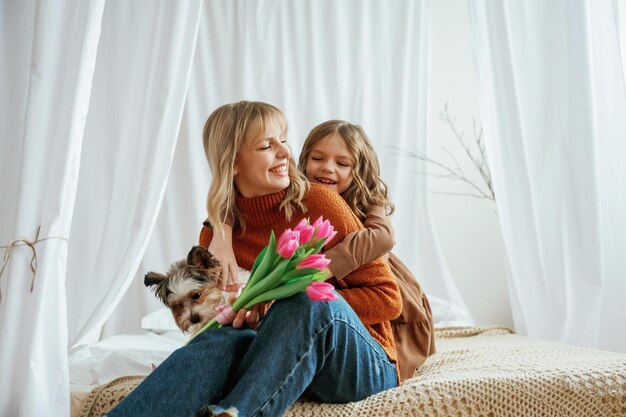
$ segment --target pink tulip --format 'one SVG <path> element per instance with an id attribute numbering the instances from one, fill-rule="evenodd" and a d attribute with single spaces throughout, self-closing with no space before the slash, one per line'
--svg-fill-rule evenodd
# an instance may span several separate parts
<path id="1" fill-rule="evenodd" d="M 315 228 L 318 228 L 323 222 L 323 216 L 320 216 L 319 218 L 315 220 L 315 222 L 311 225 Z"/>
<path id="2" fill-rule="evenodd" d="M 324 243 L 324 246 L 330 242 L 335 236 L 337 233 L 337 232 L 333 230 L 329 235 Z"/>
<path id="3" fill-rule="evenodd" d="M 218 323 L 222 325 L 226 325 L 232 323 L 236 316 L 236 312 L 233 310 L 231 305 L 220 304 L 215 307 L 215 311 L 218 313 L 215 317 L 215 319 Z"/>
<path id="4" fill-rule="evenodd" d="M 298 231 L 300 233 L 299 242 L 302 245 L 308 242 L 313 236 L 315 228 L 308 223 L 308 219 L 304 218 L 306 219 L 302 219 L 294 229 L 294 231 Z"/>
<path id="5" fill-rule="evenodd" d="M 294 229 L 294 231 L 299 231 L 304 227 L 309 225 L 309 220 L 306 218 L 304 218 L 300 220 L 300 221 L 296 226 Z"/>
<path id="6" fill-rule="evenodd" d="M 313 268 L 322 269 L 326 267 L 330 263 L 330 259 L 326 258 L 323 254 L 311 254 L 299 263 L 296 267 L 296 269 Z"/>
<path id="7" fill-rule="evenodd" d="M 293 231 L 290 229 L 286 229 L 277 241 L 277 245 L 276 250 L 280 256 L 286 259 L 291 258 L 300 245 L 299 240 L 301 234 L 297 231 Z"/>
<path id="8" fill-rule="evenodd" d="M 329 301 L 336 300 L 337 296 L 332 285 L 326 282 L 312 281 L 306 288 L 306 292 L 310 299 L 317 301 Z"/>
<path id="9" fill-rule="evenodd" d="M 313 225 L 316 229 L 315 235 L 316 239 L 327 238 L 334 230 L 334 228 L 328 220 L 323 220 L 321 216 L 320 216 Z"/>

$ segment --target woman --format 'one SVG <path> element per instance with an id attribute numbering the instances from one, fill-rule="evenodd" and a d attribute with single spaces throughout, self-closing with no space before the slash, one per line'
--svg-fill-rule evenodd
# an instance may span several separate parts
<path id="1" fill-rule="evenodd" d="M 321 402 L 352 402 L 398 385 L 397 357 L 389 321 L 401 314 L 401 300 L 397 284 L 384 260 L 378 258 L 340 279 L 329 279 L 341 297 L 331 302 L 314 302 L 303 293 L 274 303 L 256 329 L 240 328 L 244 322 L 255 326 L 258 312 L 240 311 L 232 326 L 203 332 L 168 358 L 113 411 L 110 416 L 150 416 L 157 415 L 280 416 L 302 395 Z M 213 174 L 207 200 L 208 220 L 201 232 L 200 245 L 210 246 L 213 234 L 224 233 L 226 219 L 233 227 L 233 248 L 238 265 L 250 270 L 255 258 L 268 241 L 271 229 L 278 235 L 306 216 L 314 219 L 322 215 L 331 222 L 337 234 L 329 247 L 363 226 L 338 194 L 320 186 L 309 186 L 297 169 L 286 142 L 287 122 L 280 109 L 265 103 L 245 101 L 221 106 L 210 115 L 205 125 L 203 137 L 206 155 Z"/>

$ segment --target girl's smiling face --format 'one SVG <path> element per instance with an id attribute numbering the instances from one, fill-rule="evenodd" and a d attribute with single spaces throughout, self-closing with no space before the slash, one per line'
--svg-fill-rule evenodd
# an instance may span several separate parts
<path id="1" fill-rule="evenodd" d="M 277 123 L 271 122 L 266 125 L 265 129 L 251 135 L 242 146 L 237 154 L 234 165 L 234 183 L 240 193 L 246 198 L 257 197 L 275 193 L 289 186 L 290 182 L 289 173 L 289 166 L 290 150 L 285 136 Z"/>
<path id="2" fill-rule="evenodd" d="M 336 132 L 323 138 L 317 143 L 313 147 L 307 159 L 305 174 L 308 180 L 312 183 L 319 184 L 334 189 L 339 193 L 343 193 L 350 185 L 353 179 L 354 157 L 352 152 L 343 139 Z"/>

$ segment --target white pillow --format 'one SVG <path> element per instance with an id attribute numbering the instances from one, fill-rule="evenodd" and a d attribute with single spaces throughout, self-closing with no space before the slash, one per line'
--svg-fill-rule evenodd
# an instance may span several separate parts
<path id="1" fill-rule="evenodd" d="M 475 324 L 471 318 L 460 308 L 448 301 L 432 295 L 428 295 L 428 298 L 431 308 L 435 328 L 448 327 L 461 327 L 474 326 Z"/>
<path id="2" fill-rule="evenodd" d="M 150 331 L 157 334 L 161 334 L 170 331 L 181 331 L 176 324 L 171 312 L 167 307 L 163 307 L 143 317 L 141 321 L 141 327 L 146 330 Z"/>

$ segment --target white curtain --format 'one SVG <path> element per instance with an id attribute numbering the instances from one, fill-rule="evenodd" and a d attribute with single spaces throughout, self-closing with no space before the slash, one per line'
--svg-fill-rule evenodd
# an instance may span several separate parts
<path id="1" fill-rule="evenodd" d="M 424 151 L 428 137 L 428 42 L 429 8 L 427 2 L 321 1 L 146 2 L 117 0 L 82 2 L 71 1 L 4 1 L 0 15 L 2 70 L 1 86 L 0 247 L 22 237 L 33 241 L 38 224 L 42 226 L 36 247 L 39 263 L 32 293 L 29 246 L 14 246 L 0 283 L 0 410 L 10 416 L 68 416 L 67 348 L 99 339 L 106 319 L 105 335 L 138 329 L 139 317 L 159 305 L 141 283 L 145 271 L 162 268 L 185 253 L 196 241 L 205 212 L 204 203 L 210 177 L 201 145 L 202 126 L 209 113 L 223 103 L 241 99 L 269 101 L 284 109 L 291 123 L 290 142 L 296 155 L 308 131 L 319 122 L 335 117 L 362 124 L 372 137 L 396 205 L 397 253 L 410 267 L 429 293 L 455 304 L 461 323 L 472 321 L 447 270 L 428 217 L 426 178 L 418 174 L 417 161 L 399 156 L 393 147 Z"/>
<path id="2" fill-rule="evenodd" d="M 162 0 L 146 2 L 109 1 L 104 11 L 101 40 L 99 45 L 90 110 L 86 125 L 83 154 L 70 242 L 67 285 L 68 291 L 69 346 L 98 340 L 101 326 L 117 305 L 134 277 L 153 229 L 167 182 L 182 116 L 202 5 L 200 1 L 180 2 Z"/>
<path id="3" fill-rule="evenodd" d="M 626 293 L 626 164 L 626 94 L 621 65 L 615 11 L 611 0 L 583 1 L 505 0 L 497 3 L 483 0 L 470 3 L 476 63 L 480 87 L 482 114 L 509 267 L 509 282 L 515 325 L 518 330 L 531 336 L 618 351 L 626 352 L 626 334 L 623 330 L 626 314 L 623 298 Z"/>
<path id="4" fill-rule="evenodd" d="M 0 328 L 0 414 L 8 416 L 69 416 L 69 383 L 67 357 L 66 272 L 68 260 L 68 241 L 76 194 L 85 119 L 88 108 L 104 1 L 76 2 L 24 1 L 3 2 L 0 17 L 0 73 L 0 196 L 0 246 L 7 246 L 14 240 L 35 241 L 37 228 L 42 227 L 33 249 L 26 245 L 3 249 L 10 256 L 1 277 Z M 35 250 L 37 255 L 36 274 L 29 268 Z"/>
<path id="5" fill-rule="evenodd" d="M 36 275 L 30 270 L 32 251 L 27 245 L 13 246 L 2 277 L 0 309 L 0 410 L 10 416 L 60 416 L 69 414 L 68 344 L 98 338 L 99 328 L 123 294 L 137 268 L 159 210 L 180 125 L 199 22 L 201 2 L 152 2 L 143 4 L 118 1 L 65 2 L 32 1 L 2 3 L 2 122 L 0 243 L 6 247 L 16 240 L 33 240 L 40 224 Z"/>
<path id="6" fill-rule="evenodd" d="M 389 185 L 397 209 L 393 217 L 397 244 L 394 251 L 411 269 L 430 295 L 451 303 L 455 318 L 453 324 L 473 324 L 472 319 L 450 275 L 435 236 L 428 212 L 427 177 L 420 174 L 420 161 L 399 155 L 397 148 L 425 152 L 428 141 L 429 45 L 430 8 L 428 2 L 404 1 L 389 2 L 352 0 L 339 2 L 330 0 L 304 1 L 273 0 L 249 2 L 210 2 L 205 4 L 199 31 L 198 43 L 178 145 L 161 212 L 145 255 L 128 292 L 104 329 L 104 335 L 139 331 L 140 318 L 160 305 L 143 285 L 143 274 L 151 270 L 163 271 L 173 260 L 183 258 L 197 240 L 201 224 L 206 215 L 205 201 L 210 175 L 203 153 L 201 134 L 203 125 L 210 112 L 220 105 L 241 99 L 267 101 L 284 110 L 290 123 L 289 139 L 293 152 L 297 156 L 308 131 L 319 122 L 338 117 L 363 126 L 373 142 L 381 162 L 383 176 Z"/>

